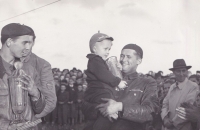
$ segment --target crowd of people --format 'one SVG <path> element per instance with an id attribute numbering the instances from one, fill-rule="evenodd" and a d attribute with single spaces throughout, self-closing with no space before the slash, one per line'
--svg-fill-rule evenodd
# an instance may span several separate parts
<path id="1" fill-rule="evenodd" d="M 84 92 L 86 91 L 87 87 L 86 74 L 79 69 L 73 68 L 72 70 L 66 69 L 65 69 L 61 71 L 57 68 L 53 68 L 52 71 L 54 79 L 56 92 L 57 98 L 57 105 L 55 109 L 53 111 L 43 118 L 45 123 L 45 127 L 54 127 L 54 126 L 59 129 L 65 128 L 69 128 L 73 129 L 77 125 L 82 125 L 84 122 L 84 116 L 81 109 L 81 104 L 83 100 Z"/>
<path id="2" fill-rule="evenodd" d="M 32 53 L 32 49 L 36 37 L 33 29 L 25 25 L 21 25 L 16 23 L 12 23 L 2 27 L 1 35 L 2 48 L 0 50 L 0 130 L 10 130 L 25 129 L 29 130 L 48 129 L 52 128 L 59 129 L 75 129 L 80 128 L 86 130 L 200 130 L 200 95 L 199 90 L 200 80 L 199 71 L 193 76 L 189 70 L 192 66 L 186 65 L 185 59 L 175 59 L 172 68 L 168 68 L 172 73 L 164 76 L 162 71 L 155 73 L 151 71 L 147 74 L 137 73 L 137 67 L 142 63 L 143 55 L 143 51 L 141 47 L 135 44 L 126 44 L 121 51 L 119 62 L 111 66 L 106 63 L 112 44 L 113 38 L 103 33 L 97 33 L 92 36 L 89 42 L 91 53 L 87 54 L 88 62 L 87 69 L 83 71 L 75 68 L 71 70 L 65 69 L 61 71 L 57 68 L 51 69 L 51 65 L 47 61 Z M 122 75 L 116 75 L 115 71 L 120 71 Z M 44 127 L 41 126 L 41 117 L 43 120 Z M 114 66 L 115 69 L 110 69 Z M 83 123 L 85 125 L 80 127 Z"/>
<path id="3" fill-rule="evenodd" d="M 83 71 L 74 67 L 73 69 L 69 70 L 70 69 L 65 69 L 61 71 L 59 68 L 53 68 L 52 71 L 55 83 L 56 92 L 57 96 L 57 105 L 55 109 L 49 114 L 43 118 L 43 121 L 45 125 L 45 130 L 49 127 L 54 127 L 60 129 L 71 128 L 71 129 L 79 127 L 81 127 L 82 130 L 87 119 L 84 118 L 84 115 L 81 108 L 81 104 L 84 99 L 84 93 L 87 89 L 88 85 L 86 80 L 87 76 Z M 161 108 L 162 106 L 163 101 L 167 94 L 171 85 L 175 83 L 176 81 L 175 75 L 172 73 L 165 75 L 164 76 L 162 71 L 158 71 L 157 73 L 152 71 L 150 71 L 146 74 L 139 73 L 139 76 L 142 77 L 151 78 L 156 80 L 157 86 L 157 93 L 160 105 Z M 153 122 L 149 129 L 154 130 L 162 130 L 163 124 L 163 122 L 161 116 L 161 111 L 159 111 L 155 117 Z M 188 73 L 187 78 L 196 84 L 200 86 L 199 82 L 200 80 L 200 76 L 196 74 L 192 74 L 190 73 L 192 72 Z"/>

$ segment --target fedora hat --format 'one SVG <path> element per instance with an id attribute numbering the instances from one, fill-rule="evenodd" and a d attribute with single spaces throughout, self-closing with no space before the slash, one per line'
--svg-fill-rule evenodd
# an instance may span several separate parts
<path id="1" fill-rule="evenodd" d="M 172 71 L 176 69 L 183 68 L 189 69 L 193 66 L 187 66 L 184 60 L 185 59 L 176 59 L 173 63 L 173 68 L 168 69 Z"/>

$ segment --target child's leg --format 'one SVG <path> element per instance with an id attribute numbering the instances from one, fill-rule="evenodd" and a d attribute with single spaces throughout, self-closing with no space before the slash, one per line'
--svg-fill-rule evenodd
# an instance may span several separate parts
<path id="1" fill-rule="evenodd" d="M 62 125 L 62 105 L 59 105 L 58 108 L 58 125 Z"/>
<path id="2" fill-rule="evenodd" d="M 93 126 L 93 130 L 110 130 L 112 123 L 107 117 L 105 117 L 100 113 L 98 116 L 98 117 Z M 102 91 L 101 95 L 99 97 L 97 96 L 98 99 L 104 98 L 113 99 L 113 95 L 107 91 Z M 101 103 L 105 103 L 107 102 L 102 102 L 101 100 L 97 101 L 101 104 Z"/>
<path id="3" fill-rule="evenodd" d="M 97 120 L 96 121 L 93 126 L 93 130 L 110 130 L 112 123 L 112 121 L 111 123 L 107 117 L 103 117 L 102 115 L 99 115 Z"/>
<path id="4" fill-rule="evenodd" d="M 67 104 L 63 105 L 63 124 L 67 124 L 65 125 L 69 124 L 67 123 L 68 117 L 67 113 L 68 115 L 67 105 L 65 105 Z"/>
<path id="5" fill-rule="evenodd" d="M 44 120 L 46 124 L 49 124 L 50 122 L 51 113 L 50 113 L 44 117 Z"/>
<path id="6" fill-rule="evenodd" d="M 79 122 L 81 125 L 82 122 L 82 117 L 83 119 L 82 114 L 81 110 L 80 109 L 79 112 Z"/>
<path id="7" fill-rule="evenodd" d="M 54 125 L 56 121 L 58 115 L 56 114 L 58 114 L 57 107 L 56 105 L 56 107 L 52 112 L 52 125 Z"/>
<path id="8" fill-rule="evenodd" d="M 78 110 L 78 120 L 79 124 L 81 124 L 81 120 L 80 122 L 81 117 L 80 108 Z"/>
<path id="9" fill-rule="evenodd" d="M 103 101 L 102 102 L 102 98 L 114 99 L 114 93 L 108 89 L 96 88 L 90 88 L 90 92 L 89 92 L 88 96 L 86 96 L 84 97 L 85 101 L 88 101 L 90 103 L 98 104 L 107 103 Z M 94 124 L 89 126 L 86 125 L 86 129 L 87 128 L 91 129 L 91 126 L 92 126 L 92 130 L 110 130 L 112 122 L 109 121 L 108 118 L 103 117 L 103 116 L 100 112 L 97 117 L 97 119 L 93 120 Z"/>
<path id="10" fill-rule="evenodd" d="M 72 118 L 71 121 L 72 121 L 72 125 L 74 125 L 74 118 Z"/>

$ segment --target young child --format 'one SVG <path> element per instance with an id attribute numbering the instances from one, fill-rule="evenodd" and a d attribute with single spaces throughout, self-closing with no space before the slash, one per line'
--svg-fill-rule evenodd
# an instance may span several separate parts
<path id="1" fill-rule="evenodd" d="M 100 104 L 105 102 L 102 102 L 102 98 L 105 98 L 114 99 L 115 93 L 115 87 L 118 87 L 119 89 L 123 89 L 125 88 L 127 83 L 119 78 L 120 77 L 115 77 L 109 70 L 108 66 L 105 61 L 109 54 L 110 49 L 111 49 L 113 38 L 101 33 L 95 33 L 91 38 L 89 43 L 90 47 L 91 54 L 88 54 L 87 57 L 89 59 L 87 67 L 87 69 L 85 72 L 87 76 L 88 88 L 85 93 L 84 100 L 87 102 L 95 104 Z M 97 127 L 97 125 L 93 127 L 93 129 L 98 130 L 109 130 L 110 128 L 110 123 L 107 117 L 103 117 L 103 116 L 99 114 L 98 117 L 97 122 L 101 122 L 100 123 L 96 123 L 94 124 L 99 124 Z"/>
<path id="2" fill-rule="evenodd" d="M 65 127 L 67 127 L 67 115 L 68 117 L 67 110 L 67 104 L 69 100 L 69 92 L 66 91 L 67 84 L 65 82 L 61 82 L 60 86 L 61 86 L 59 91 L 58 92 L 57 96 L 58 104 L 58 120 L 59 128 L 60 130 L 62 125 Z"/>
<path id="3" fill-rule="evenodd" d="M 78 87 L 77 90 L 76 96 L 77 98 L 77 102 L 76 106 L 77 106 L 78 115 L 77 122 L 79 122 L 81 124 L 84 119 L 81 108 L 81 104 L 83 99 L 84 94 L 82 85 L 80 84 L 76 87 Z"/>
<path id="4" fill-rule="evenodd" d="M 76 94 L 74 85 L 74 81 L 71 77 L 69 80 L 69 85 L 68 89 L 69 93 L 69 99 L 68 103 L 69 109 L 69 118 L 68 119 L 70 124 L 71 121 L 72 128 L 75 124 L 76 118 L 77 117 L 77 113 L 75 104 L 76 100 Z"/>

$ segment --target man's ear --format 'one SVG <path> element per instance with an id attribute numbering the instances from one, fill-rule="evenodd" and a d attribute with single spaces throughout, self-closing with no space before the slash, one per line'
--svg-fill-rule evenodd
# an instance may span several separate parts
<path id="1" fill-rule="evenodd" d="M 142 59 L 140 58 L 138 58 L 137 61 L 137 65 L 141 64 L 142 63 Z"/>
<path id="2" fill-rule="evenodd" d="M 33 47 L 35 45 L 35 41 L 33 41 Z"/>
<path id="3" fill-rule="evenodd" d="M 96 46 L 93 46 L 93 52 L 96 52 Z"/>
<path id="4" fill-rule="evenodd" d="M 6 41 L 7 48 L 8 46 L 9 48 L 12 42 L 13 42 L 11 38 L 8 38 Z"/>

